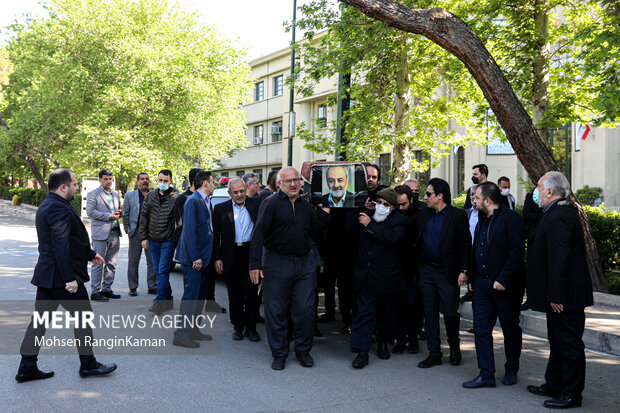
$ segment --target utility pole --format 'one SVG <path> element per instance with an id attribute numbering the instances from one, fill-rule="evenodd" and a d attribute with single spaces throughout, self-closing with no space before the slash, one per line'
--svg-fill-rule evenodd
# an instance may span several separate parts
<path id="1" fill-rule="evenodd" d="M 293 148 L 293 139 L 295 135 L 295 126 L 294 97 L 295 64 L 295 44 L 296 14 L 296 0 L 293 0 L 293 14 L 292 33 L 290 74 L 291 78 L 289 98 L 289 129 L 288 152 L 287 166 L 292 166 Z"/>

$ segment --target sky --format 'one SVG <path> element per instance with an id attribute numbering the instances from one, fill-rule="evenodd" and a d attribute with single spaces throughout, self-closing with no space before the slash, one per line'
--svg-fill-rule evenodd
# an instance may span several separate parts
<path id="1" fill-rule="evenodd" d="M 216 26 L 219 32 L 231 40 L 238 40 L 240 46 L 248 50 L 248 57 L 251 59 L 263 56 L 289 46 L 292 34 L 285 32 L 283 22 L 292 20 L 293 0 L 270 0 L 266 1 L 248 0 L 179 0 L 182 8 L 189 11 L 196 10 L 201 14 L 201 21 L 207 24 Z M 0 0 L 0 28 L 4 28 L 13 22 L 15 18 L 27 12 L 37 16 L 45 14 L 44 10 L 40 4 L 40 0 Z M 4 33 L 0 33 L 0 44 L 4 43 L 7 37 Z M 298 6 L 309 0 L 296 0 Z M 302 37 L 297 32 L 297 41 Z"/>

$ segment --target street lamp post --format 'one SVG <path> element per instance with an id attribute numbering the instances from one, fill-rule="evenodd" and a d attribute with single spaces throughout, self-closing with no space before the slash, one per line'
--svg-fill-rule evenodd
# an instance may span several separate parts
<path id="1" fill-rule="evenodd" d="M 293 0 L 293 16 L 292 31 L 291 54 L 290 76 L 291 76 L 289 99 L 289 132 L 287 165 L 292 167 L 293 147 L 293 139 L 295 135 L 295 123 L 294 100 L 294 91 L 295 69 L 295 40 L 296 18 L 296 0 Z"/>

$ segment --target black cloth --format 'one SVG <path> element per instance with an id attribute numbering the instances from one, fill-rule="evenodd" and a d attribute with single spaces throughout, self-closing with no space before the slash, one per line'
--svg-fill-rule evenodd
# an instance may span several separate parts
<path id="1" fill-rule="evenodd" d="M 401 253 L 400 246 L 405 237 L 408 223 L 406 218 L 400 213 L 393 211 L 384 222 L 378 223 L 373 218 L 367 226 L 360 225 L 359 245 L 358 256 L 355 266 L 353 285 L 354 290 L 360 290 L 365 283 L 369 292 L 373 294 L 384 294 L 402 291 L 403 283 L 403 277 L 401 263 Z"/>
<path id="2" fill-rule="evenodd" d="M 528 302 L 533 310 L 546 312 L 550 310 L 550 302 L 562 304 L 566 312 L 581 310 L 593 304 L 593 297 L 592 286 L 587 264 L 583 231 L 580 223 L 577 209 L 563 200 L 547 207 L 528 244 L 527 264 L 527 280 Z"/>
<path id="3" fill-rule="evenodd" d="M 262 190 L 261 190 L 258 196 L 259 202 L 261 203 L 268 197 L 274 194 L 268 187 L 266 187 Z"/>
<path id="4" fill-rule="evenodd" d="M 586 362 L 584 351 L 585 347 L 582 338 L 585 326 L 585 313 L 582 309 L 568 312 L 556 313 L 552 311 L 547 311 L 547 331 L 550 350 L 549 359 L 545 374 L 546 387 L 552 392 L 565 396 L 580 398 L 585 384 Z"/>
<path id="5" fill-rule="evenodd" d="M 422 255 L 422 261 L 441 264 L 442 260 L 441 253 L 441 239 L 443 224 L 445 220 L 446 210 L 448 206 L 447 205 L 442 210 L 432 215 L 427 222 L 423 232 Z"/>
<path id="6" fill-rule="evenodd" d="M 459 304 L 459 288 L 457 283 L 450 274 L 445 271 L 445 269 L 435 268 L 423 263 L 419 266 L 419 291 L 422 298 L 424 310 L 427 347 L 431 355 L 435 357 L 443 355 L 440 348 L 441 343 L 440 338 L 439 313 L 443 313 L 448 342 L 450 346 L 455 346 L 459 344 L 459 330 L 460 316 L 458 312 Z"/>
<path id="7" fill-rule="evenodd" d="M 175 226 L 175 239 L 178 243 L 182 233 L 183 221 L 184 205 L 186 201 L 193 193 L 189 188 L 184 193 L 179 195 L 176 199 L 174 203 L 173 210 L 173 214 Z"/>
<path id="8" fill-rule="evenodd" d="M 441 261 L 447 273 L 454 280 L 455 286 L 459 275 L 463 270 L 468 270 L 469 255 L 471 248 L 471 236 L 466 212 L 456 208 L 449 204 L 445 210 L 445 219 L 442 227 L 440 247 Z M 415 228 L 416 250 L 414 251 L 417 262 L 421 262 L 421 258 L 424 230 L 428 221 L 436 212 L 431 208 L 425 208 L 416 213 L 415 224 Z"/>
<path id="9" fill-rule="evenodd" d="M 464 204 L 463 209 L 466 210 L 470 209 L 472 207 L 471 198 L 471 187 L 469 187 L 467 191 L 465 203 Z"/>
<path id="10" fill-rule="evenodd" d="M 140 237 L 141 241 L 148 240 L 159 242 L 165 242 L 175 239 L 175 224 L 173 212 L 175 201 L 179 194 L 176 190 L 170 188 L 161 195 L 159 190 L 150 191 L 146 196 L 140 214 Z"/>
<path id="11" fill-rule="evenodd" d="M 35 306 L 35 312 L 42 313 L 56 311 L 61 303 L 65 310 L 75 315 L 79 321 L 81 312 L 92 312 L 92 308 L 89 300 L 88 293 L 83 283 L 78 283 L 78 290 L 74 293 L 68 292 L 64 287 L 56 288 L 37 287 Z M 18 373 L 23 374 L 36 370 L 39 351 L 40 349 L 40 339 L 45 335 L 46 329 L 43 324 L 34 328 L 33 320 L 31 317 L 31 321 L 26 331 L 20 350 L 22 357 L 20 364 Z M 93 336 L 92 328 L 86 324 L 86 328 L 75 328 L 74 331 L 80 362 L 80 369 L 87 369 L 96 368 L 96 360 L 93 355 L 92 348 L 84 338 Z M 53 319 L 50 313 L 49 318 Z"/>
<path id="12" fill-rule="evenodd" d="M 261 203 L 257 220 L 252 237 L 250 256 L 250 270 L 261 269 L 264 264 L 261 259 L 264 248 L 279 255 L 302 257 L 307 256 L 313 245 L 310 236 L 319 239 L 330 219 L 329 215 L 321 210 L 315 212 L 309 202 L 298 196 L 293 204 L 285 193 L 279 191 L 273 196 Z"/>
<path id="13" fill-rule="evenodd" d="M 224 272 L 229 272 L 233 265 L 233 260 L 235 241 L 235 235 L 234 214 L 232 200 L 228 200 L 215 206 L 213 213 L 213 228 L 214 234 L 213 261 L 223 260 Z M 256 224 L 260 201 L 255 198 L 246 198 L 245 205 L 253 223 Z"/>
<path id="14" fill-rule="evenodd" d="M 373 333 L 377 332 L 377 343 L 388 343 L 394 340 L 396 332 L 396 293 L 380 294 L 375 294 L 369 291 L 367 283 L 364 283 L 360 289 L 356 291 L 357 312 L 351 324 L 351 350 L 368 352 L 371 346 Z"/>
<path id="15" fill-rule="evenodd" d="M 81 219 L 70 203 L 55 193 L 50 193 L 37 210 L 35 222 L 39 245 L 38 249 L 39 255 L 31 283 L 36 286 L 46 288 L 64 288 L 67 282 L 76 281 L 80 284 L 87 282 L 89 278 L 87 266 L 89 261 L 95 257 L 96 253 L 91 247 L 88 233 Z"/>
<path id="16" fill-rule="evenodd" d="M 377 184 L 377 187 L 373 190 L 372 191 L 370 190 L 367 191 L 369 197 L 371 201 L 376 201 L 377 199 L 377 195 L 379 191 L 385 188 L 387 188 L 387 186 L 382 184 Z"/>
<path id="17" fill-rule="evenodd" d="M 537 205 L 533 200 L 533 193 L 528 193 L 526 195 L 523 207 L 522 214 L 526 226 L 527 232 L 527 240 L 531 239 L 538 223 L 542 217 L 543 213 L 542 208 Z"/>

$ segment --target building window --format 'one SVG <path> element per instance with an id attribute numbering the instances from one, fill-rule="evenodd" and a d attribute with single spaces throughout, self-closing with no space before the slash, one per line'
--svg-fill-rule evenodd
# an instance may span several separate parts
<path id="1" fill-rule="evenodd" d="M 255 145 L 259 145 L 263 143 L 263 125 L 256 125 L 258 126 L 254 126 L 254 137 L 253 142 Z"/>
<path id="2" fill-rule="evenodd" d="M 273 95 L 275 96 L 279 96 L 283 94 L 283 85 L 284 81 L 283 79 L 283 75 L 279 75 L 274 78 L 274 88 Z"/>
<path id="3" fill-rule="evenodd" d="M 227 177 L 229 176 L 229 172 L 221 172 L 221 177 Z"/>
<path id="4" fill-rule="evenodd" d="M 465 184 L 465 158 L 464 149 L 462 146 L 458 148 L 457 153 L 457 194 L 464 190 Z"/>
<path id="5" fill-rule="evenodd" d="M 381 174 L 381 179 L 379 183 L 388 186 L 390 185 L 391 158 L 391 154 L 381 154 L 379 158 L 379 166 Z"/>
<path id="6" fill-rule="evenodd" d="M 426 153 L 422 151 L 414 151 L 415 160 L 419 163 L 422 163 L 428 161 L 428 168 L 423 172 L 415 172 L 414 178 L 417 179 L 421 187 L 425 188 L 428 184 L 429 179 L 430 175 L 430 156 Z"/>
<path id="7" fill-rule="evenodd" d="M 278 142 L 282 141 L 282 121 L 277 121 L 272 123 L 271 131 L 272 141 L 273 142 Z"/>
<path id="8" fill-rule="evenodd" d="M 318 106 L 317 121 L 317 126 L 321 127 L 322 128 L 326 126 L 327 122 L 327 108 L 326 104 L 323 104 Z"/>
<path id="9" fill-rule="evenodd" d="M 260 81 L 262 82 L 259 82 L 255 83 L 255 100 L 258 101 L 263 100 L 264 98 L 264 82 Z"/>
<path id="10" fill-rule="evenodd" d="M 261 169 L 254 169 L 252 172 L 257 176 L 259 184 L 261 184 L 262 186 L 263 170 Z"/>
<path id="11" fill-rule="evenodd" d="M 241 177 L 245 174 L 245 170 L 240 170 L 236 171 L 236 176 Z"/>

